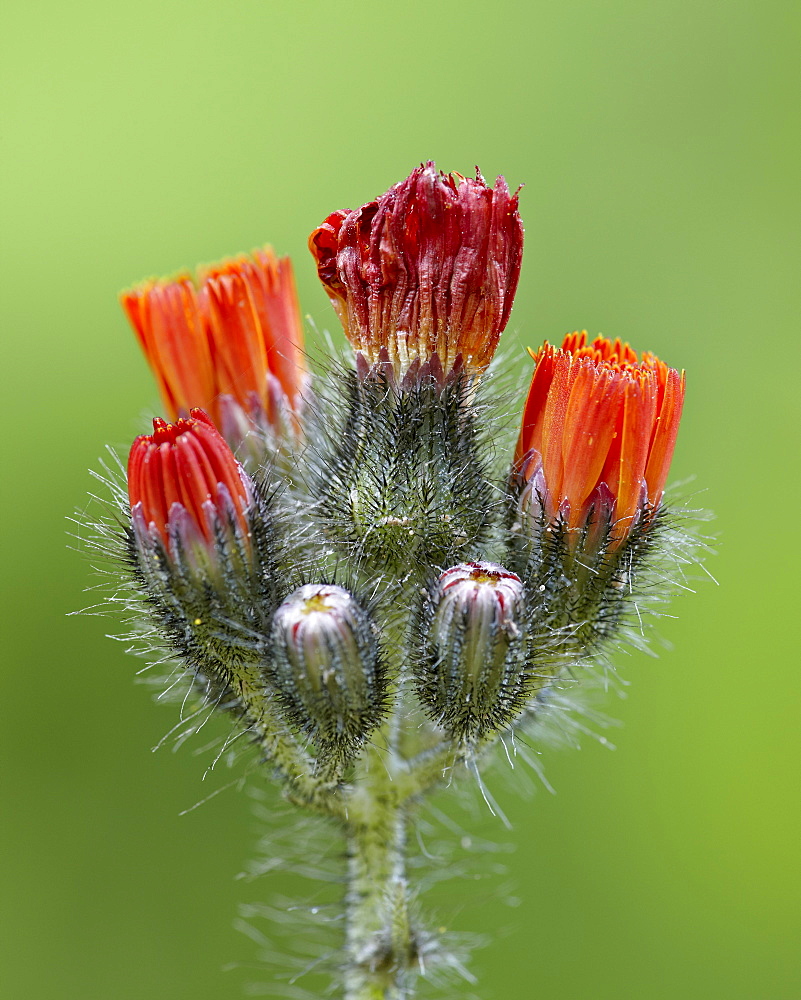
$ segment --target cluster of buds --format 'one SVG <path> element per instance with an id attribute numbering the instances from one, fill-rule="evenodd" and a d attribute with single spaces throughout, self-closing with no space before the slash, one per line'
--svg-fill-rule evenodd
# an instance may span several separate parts
<path id="1" fill-rule="evenodd" d="M 265 249 L 172 281 L 149 281 L 121 299 L 156 376 L 171 424 L 156 418 L 153 433 L 135 440 L 129 460 L 130 547 L 138 581 L 177 651 L 207 683 L 239 692 L 243 671 L 298 735 L 339 764 L 351 760 L 393 710 L 392 687 L 401 692 L 406 671 L 430 725 L 473 747 L 515 723 L 570 656 L 580 656 L 614 631 L 639 570 L 658 538 L 663 493 L 685 394 L 683 376 L 650 354 L 637 355 L 627 344 L 575 333 L 532 354 L 534 370 L 506 485 L 492 478 L 490 429 L 481 423 L 484 376 L 511 311 L 520 269 L 523 235 L 517 200 L 504 182 L 442 174 L 428 162 L 380 197 L 356 210 L 333 212 L 309 238 L 318 273 L 355 351 L 355 367 L 334 386 L 332 411 L 309 414 L 302 392 L 309 380 L 291 266 Z M 335 579 L 342 565 L 358 591 L 391 593 L 408 620 L 402 656 L 378 653 L 397 644 L 397 613 L 373 612 Z M 254 473 L 278 452 L 296 465 L 292 490 L 260 490 L 234 455 L 236 448 Z M 331 388 L 316 395 L 318 409 L 331 400 Z"/>
<path id="2" fill-rule="evenodd" d="M 531 719 L 564 669 L 600 651 L 618 632 L 663 536 L 663 495 L 681 415 L 685 378 L 649 353 L 638 355 L 625 343 L 575 333 L 532 354 L 534 368 L 515 449 L 497 470 L 498 443 L 486 414 L 493 383 L 487 372 L 513 304 L 524 238 L 517 197 L 503 181 L 443 174 L 426 162 L 380 197 L 353 211 L 333 212 L 308 241 L 321 279 L 356 355 L 352 367 L 319 378 L 311 394 L 291 265 L 266 249 L 171 281 L 149 281 L 123 296 L 122 303 L 157 379 L 167 416 L 132 444 L 128 466 L 129 524 L 126 551 L 133 583 L 162 642 L 204 694 L 245 722 L 294 799 L 336 815 L 371 858 L 398 830 L 378 819 L 380 808 L 420 795 L 454 767 Z M 378 968 L 401 968 L 401 956 L 387 952 L 403 919 L 387 901 L 404 892 L 402 880 L 364 910 L 364 920 L 377 922 L 373 938 L 352 937 L 354 995 Z M 391 792 L 378 787 L 384 774 L 400 776 Z M 369 889 L 350 892 L 357 911 Z M 369 763 L 381 745 L 388 762 Z"/>

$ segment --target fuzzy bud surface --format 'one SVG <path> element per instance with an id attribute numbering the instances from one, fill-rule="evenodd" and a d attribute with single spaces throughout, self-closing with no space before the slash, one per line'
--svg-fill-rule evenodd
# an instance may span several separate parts
<path id="1" fill-rule="evenodd" d="M 380 371 L 402 385 L 427 376 L 439 381 L 462 370 L 471 375 L 487 368 L 510 314 L 521 267 L 523 232 L 516 194 L 511 194 L 502 176 L 491 189 L 477 170 L 475 179 L 440 172 L 430 160 L 375 200 L 354 211 L 338 211 L 329 216 L 308 239 L 324 287 L 357 354 L 359 372 Z"/>
<path id="2" fill-rule="evenodd" d="M 424 653 L 417 679 L 420 698 L 438 722 L 462 739 L 481 736 L 510 722 L 522 704 L 523 684 L 521 650 L 521 618 L 524 601 L 524 586 L 519 576 L 492 562 L 468 562 L 452 567 L 441 574 L 429 595 L 428 621 L 424 630 Z"/>
<path id="3" fill-rule="evenodd" d="M 273 680 L 290 720 L 330 749 L 338 750 L 347 756 L 358 748 L 383 718 L 385 686 L 378 659 L 378 649 L 367 613 L 347 590 L 336 585 L 308 584 L 297 589 L 278 608 L 273 619 Z"/>

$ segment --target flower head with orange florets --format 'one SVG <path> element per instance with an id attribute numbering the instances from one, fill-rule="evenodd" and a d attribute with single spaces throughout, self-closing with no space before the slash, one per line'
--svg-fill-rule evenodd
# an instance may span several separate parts
<path id="1" fill-rule="evenodd" d="M 429 377 L 439 382 L 459 373 L 479 374 L 488 366 L 510 314 L 521 267 L 523 236 L 517 194 L 511 194 L 502 176 L 491 189 L 477 170 L 475 179 L 439 172 L 430 160 L 375 200 L 354 211 L 335 211 L 310 236 L 309 245 L 326 291 L 356 352 L 360 374 L 378 371 L 403 388 Z"/>
<path id="2" fill-rule="evenodd" d="M 560 349 L 547 343 L 533 356 L 535 365 L 515 454 L 516 473 L 526 485 L 523 503 L 543 513 L 547 522 L 559 518 L 571 532 L 586 526 L 588 519 L 602 519 L 610 525 L 612 545 L 620 544 L 637 522 L 653 514 L 660 506 L 677 435 L 684 394 L 684 376 L 647 352 L 638 357 L 629 345 L 599 337 L 588 344 L 586 332 L 568 334 Z"/>
<path id="3" fill-rule="evenodd" d="M 257 461 L 264 457 L 264 450 L 254 438 L 254 431 L 277 445 L 295 434 L 307 377 L 303 351 L 303 334 L 290 259 L 277 257 L 269 247 L 199 271 L 195 279 L 186 273 L 167 281 L 150 280 L 121 295 L 123 307 L 155 376 L 168 414 L 172 420 L 202 405 L 233 449 L 246 442 Z"/>
<path id="4" fill-rule="evenodd" d="M 507 537 L 507 565 L 521 575 L 538 604 L 533 613 L 543 638 L 554 637 L 558 645 L 580 656 L 598 652 L 612 635 L 636 636 L 627 626 L 629 610 L 639 618 L 641 609 L 660 589 L 659 569 L 669 532 L 675 545 L 683 544 L 666 517 L 662 499 L 680 421 L 685 386 L 684 376 L 648 352 L 638 355 L 628 344 L 599 337 L 589 344 L 586 332 L 568 334 L 559 348 L 546 343 L 534 356 L 535 368 L 524 409 L 510 480 L 511 531 Z"/>

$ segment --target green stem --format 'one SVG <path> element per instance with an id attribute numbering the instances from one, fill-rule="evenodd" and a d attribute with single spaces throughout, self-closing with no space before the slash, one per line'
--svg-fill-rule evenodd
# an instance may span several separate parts
<path id="1" fill-rule="evenodd" d="M 387 749 L 367 748 L 359 762 L 352 783 L 343 787 L 348 866 L 345 985 L 344 1000 L 409 1000 L 414 994 L 412 979 L 420 961 L 420 943 L 423 937 L 410 916 L 410 895 L 406 872 L 406 837 L 410 812 L 419 798 L 449 777 L 453 768 L 465 758 L 466 751 L 449 741 L 419 754 L 410 761 L 405 760 L 393 745 L 391 722 L 388 728 L 389 744 Z"/>
<path id="2" fill-rule="evenodd" d="M 283 775 L 286 796 L 298 805 L 329 816 L 339 822 L 346 838 L 348 874 L 344 976 L 344 1000 L 410 1000 L 414 994 L 412 981 L 420 960 L 421 934 L 410 918 L 410 895 L 406 872 L 406 837 L 410 811 L 424 794 L 450 777 L 453 768 L 465 758 L 465 750 L 448 739 L 407 759 L 399 746 L 401 740 L 396 718 L 390 719 L 373 743 L 366 746 L 355 763 L 351 780 L 342 784 L 340 768 L 323 768 L 300 747 L 256 675 L 242 668 L 232 675 L 232 683 L 270 764 Z"/>
<path id="3" fill-rule="evenodd" d="M 343 817 L 343 805 L 341 796 L 337 794 L 337 776 L 315 773 L 315 762 L 300 746 L 280 715 L 270 694 L 266 692 L 258 674 L 241 668 L 231 675 L 231 683 L 251 723 L 258 734 L 258 741 L 269 763 L 277 769 L 285 781 L 287 797 L 299 805 L 335 817 Z"/>
<path id="4" fill-rule="evenodd" d="M 406 848 L 407 806 L 393 777 L 399 763 L 390 749 L 386 758 L 373 748 L 365 757 L 365 766 L 347 792 L 347 842 L 349 887 L 347 897 L 345 1000 L 407 1000 L 410 996 L 409 972 L 416 960 L 415 933 L 409 918 L 409 894 L 406 876 Z"/>

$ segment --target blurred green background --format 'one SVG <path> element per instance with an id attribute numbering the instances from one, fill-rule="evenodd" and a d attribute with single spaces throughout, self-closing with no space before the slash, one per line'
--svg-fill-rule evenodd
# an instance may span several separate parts
<path id="1" fill-rule="evenodd" d="M 232 927 L 238 900 L 268 895 L 281 881 L 246 887 L 235 881 L 259 831 L 246 796 L 230 789 L 184 817 L 179 813 L 231 777 L 225 770 L 202 782 L 209 755 L 149 751 L 175 719 L 132 680 L 139 663 L 103 636 L 115 623 L 66 614 L 91 602 L 89 568 L 67 546 L 65 516 L 81 503 L 106 441 L 124 450 L 157 404 L 156 392 L 115 299 L 133 281 L 270 242 L 295 258 L 303 307 L 319 327 L 336 326 L 305 247 L 306 236 L 330 211 L 368 201 L 429 156 L 446 170 L 502 172 L 521 193 L 527 240 L 520 291 L 504 343 L 515 352 L 578 327 L 627 339 L 688 370 L 688 399 L 672 475 L 716 512 L 719 554 L 708 565 L 719 580 L 677 600 L 662 630 L 676 648 L 656 661 L 633 655 L 621 664 L 630 696 L 604 705 L 622 724 L 613 754 L 588 739 L 582 752 L 546 752 L 547 775 L 559 794 L 519 798 L 512 783 L 495 789 L 515 827 L 511 835 L 484 819 L 480 831 L 519 848 L 506 861 L 522 905 L 510 910 L 499 883 L 482 882 L 454 926 L 499 930 L 495 944 L 476 954 L 477 996 L 492 998 L 796 998 L 801 996 L 799 803 L 798 562 L 799 77 L 800 9 L 796 3 L 693 0 L 350 2 L 251 0 L 140 0 L 135 4 L 45 0 L 6 10 L 2 43 L 2 307 L 4 339 L 2 775 L 0 997 L 222 1000 L 267 977 L 257 967 L 220 971 L 227 962 L 251 963 L 257 949 Z"/>

